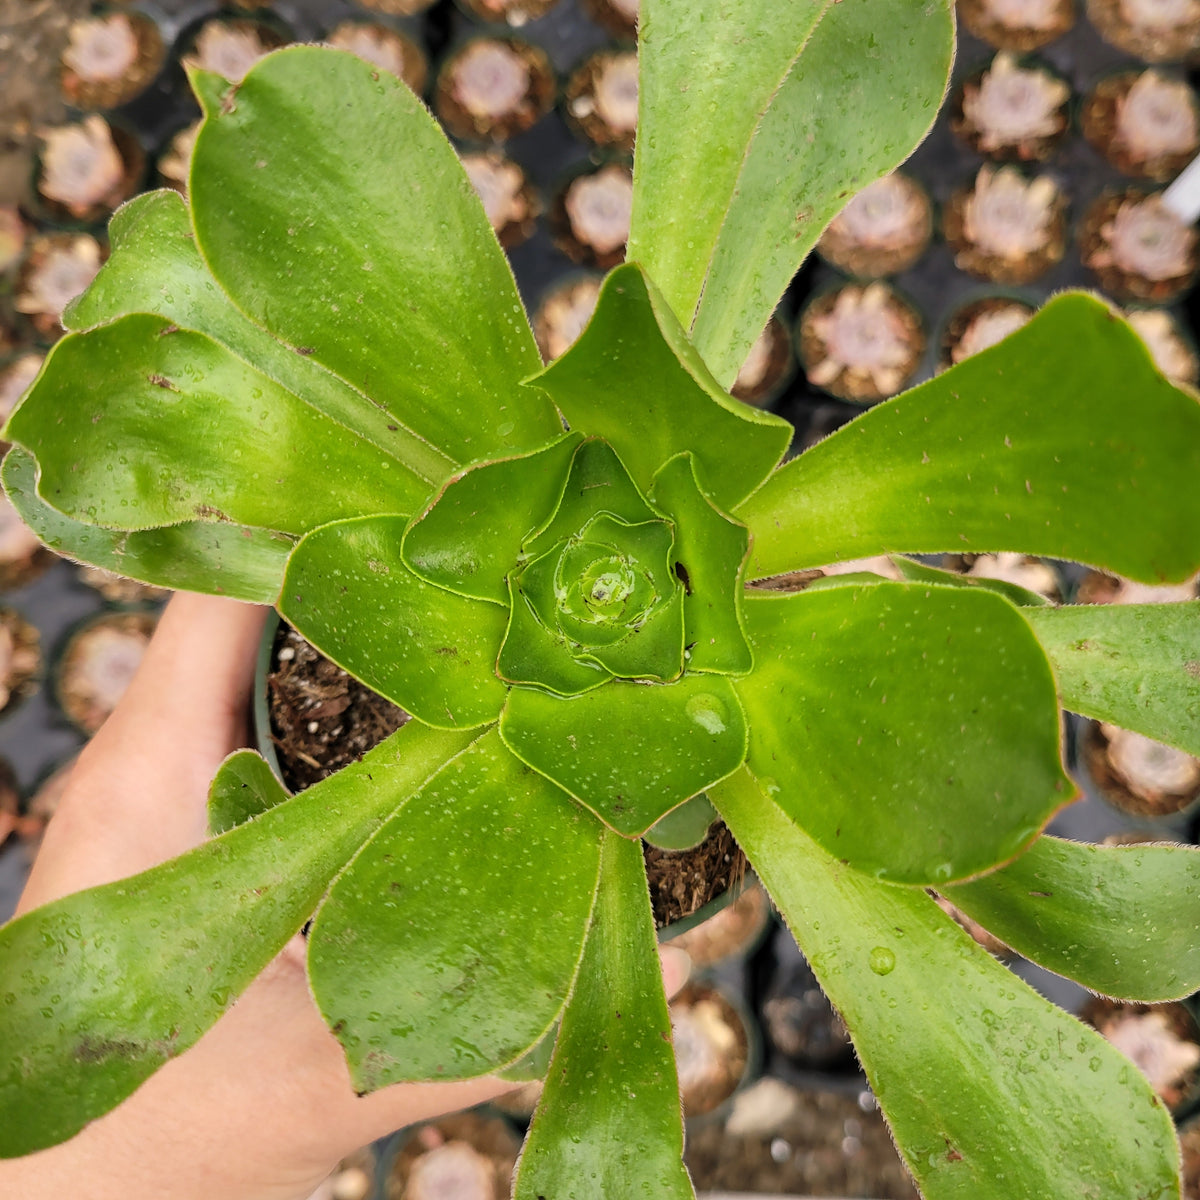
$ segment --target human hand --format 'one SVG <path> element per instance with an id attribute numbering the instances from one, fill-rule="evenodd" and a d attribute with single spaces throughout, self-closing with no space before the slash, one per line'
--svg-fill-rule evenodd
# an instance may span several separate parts
<path id="1" fill-rule="evenodd" d="M 34 1200 L 71 1194 L 84 1200 L 200 1200 L 298 1200 L 309 1195 L 341 1157 L 400 1126 L 482 1102 L 512 1086 L 492 1077 L 456 1083 L 403 1084 L 355 1097 L 340 1046 L 319 1016 L 306 984 L 304 941 L 297 936 L 197 1044 L 157 1072 L 124 1103 L 60 1146 L 0 1164 L 0 1194 Z M 141 668 L 117 709 L 80 755 L 46 835 L 17 912 L 22 912 L 72 892 L 141 872 L 200 843 L 206 836 L 207 785 L 224 757 L 245 743 L 247 710 L 255 656 L 267 610 L 229 600 L 178 594 L 167 607 Z M 687 972 L 686 954 L 665 947 L 663 958 L 668 993 L 682 985 Z"/>

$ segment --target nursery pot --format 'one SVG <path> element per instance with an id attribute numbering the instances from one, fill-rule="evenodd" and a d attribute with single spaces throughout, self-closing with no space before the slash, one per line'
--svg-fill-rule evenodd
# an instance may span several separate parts
<path id="1" fill-rule="evenodd" d="M 728 886 L 720 887 L 721 873 L 715 876 L 718 886 L 710 886 L 712 897 L 680 915 L 677 903 L 652 891 L 660 941 L 668 940 L 704 922 L 732 902 L 748 884 L 744 859 L 724 825 L 717 824 L 698 848 L 676 852 L 660 852 L 656 858 L 677 856 L 677 871 L 697 871 L 716 861 Z M 282 781 L 294 791 L 311 783 L 323 773 L 333 773 L 317 758 L 304 752 L 303 761 L 311 776 L 297 786 L 280 755 L 272 727 L 270 681 L 277 665 L 276 643 L 282 621 L 273 613 L 267 621 L 258 652 L 252 710 L 256 747 Z M 328 673 L 346 680 L 349 696 L 328 696 L 329 689 L 317 689 L 312 721 L 307 725 L 310 732 L 333 719 L 335 736 L 339 725 L 348 724 L 343 714 L 353 712 L 352 705 L 357 696 L 376 695 L 335 668 Z M 348 755 L 339 746 L 337 767 L 356 758 L 371 747 L 362 740 L 362 730 L 355 730 L 357 741 Z M 388 706 L 396 715 L 392 729 L 408 718 L 392 706 Z M 391 728 L 381 724 L 382 731 L 374 740 L 381 740 Z M 293 645 L 282 649 L 290 658 L 297 652 Z M 698 889 L 678 888 L 687 893 Z"/>

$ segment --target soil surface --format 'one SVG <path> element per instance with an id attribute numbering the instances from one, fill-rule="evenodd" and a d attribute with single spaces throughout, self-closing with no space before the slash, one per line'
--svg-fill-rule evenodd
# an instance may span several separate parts
<path id="1" fill-rule="evenodd" d="M 302 790 L 356 761 L 409 719 L 404 711 L 365 686 L 322 655 L 286 624 L 280 623 L 274 644 L 271 671 L 267 679 L 272 741 L 276 749 L 283 781 L 294 792 Z"/>
<path id="2" fill-rule="evenodd" d="M 276 633 L 267 683 L 271 739 L 276 749 L 283 781 L 293 792 L 302 790 L 357 760 L 408 720 L 408 714 L 359 682 L 320 653 L 283 622 Z M 723 823 L 716 822 L 705 841 L 689 851 L 667 851 L 646 844 L 644 848 L 654 916 L 658 928 L 687 916 L 725 891 L 739 887 L 746 873 L 746 859 Z"/>

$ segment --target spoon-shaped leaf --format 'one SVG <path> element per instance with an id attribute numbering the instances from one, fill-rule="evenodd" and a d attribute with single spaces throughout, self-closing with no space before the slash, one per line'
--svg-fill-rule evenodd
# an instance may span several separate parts
<path id="1" fill-rule="evenodd" d="M 1069 710 L 1118 725 L 1200 756 L 1200 601 L 1174 604 L 1128 605 L 1086 605 L 1030 610 L 1024 614 L 1049 656 L 1057 678 L 1061 703 Z"/>
<path id="2" fill-rule="evenodd" d="M 683 1139 L 677 1076 L 670 1044 L 670 1021 L 660 971 L 640 844 L 609 832 L 605 836 L 597 902 L 575 987 L 565 1010 L 545 1088 L 520 1160 L 513 1189 L 516 1200 L 584 1194 L 590 1197 L 652 1196 L 659 1200 L 693 1200 L 694 1194 L 682 1157 Z"/>
<path id="3" fill-rule="evenodd" d="M 557 507 L 525 547 L 525 559 L 536 558 L 566 539 L 577 535 L 596 516 L 604 512 L 631 525 L 654 519 L 660 516 L 647 502 L 610 444 L 598 438 L 588 438 L 577 449 Z"/>
<path id="4" fill-rule="evenodd" d="M 333 876 L 383 821 L 470 740 L 468 734 L 439 732 L 411 722 L 355 764 L 225 834 L 140 875 L 70 895 L 33 911 L 0 928 L 0 959 L 23 965 L 0 982 L 0 1157 L 20 1156 L 67 1139 L 125 1098 L 164 1063 L 196 1042 L 310 917 Z"/>
<path id="5" fill-rule="evenodd" d="M 1100 1036 L 1042 998 L 972 941 L 928 896 L 847 871 L 803 832 L 772 801 L 745 769 L 709 793 L 781 910 L 828 996 L 847 1022 L 864 1069 L 925 1200 L 1013 1200 L 1017 1197 L 1102 1197 L 1106 1200 L 1179 1200 L 1179 1152 L 1167 1110 L 1132 1063 Z"/>
<path id="6" fill-rule="evenodd" d="M 1044 835 L 1012 863 L 980 879 L 944 889 L 953 903 L 1018 952 L 1049 969 L 1112 997 L 1150 1002 L 1178 999 L 1200 988 L 1200 946 L 1195 935 L 1200 922 L 1200 849 L 1191 846 L 1145 845 L 1113 846 L 1087 845 Z"/>
<path id="7" fill-rule="evenodd" d="M 217 104 L 205 88 L 206 118 L 195 145 L 190 182 L 193 221 L 201 254 L 236 305 L 269 331 L 342 377 L 448 456 L 461 463 L 543 444 L 562 432 L 557 416 L 540 391 L 518 385 L 542 365 L 509 268 L 459 159 L 425 107 L 398 78 L 344 51 L 294 45 L 263 58 Z"/>
<path id="8" fill-rule="evenodd" d="M 850 196 L 903 162 L 931 128 L 948 81 L 954 54 L 954 20 L 948 0 L 858 0 L 827 4 L 819 22 L 761 118 L 740 169 L 709 264 L 692 331 L 693 342 L 718 379 L 730 385 L 797 268 Z M 694 139 L 706 148 L 707 138 Z"/>
<path id="9" fill-rule="evenodd" d="M 694 460 L 689 453 L 672 459 L 657 474 L 651 495 L 652 502 L 675 522 L 674 571 L 684 587 L 683 609 L 688 645 L 688 669 L 736 674 L 751 670 L 752 658 L 740 621 L 741 568 L 750 547 L 747 528 L 724 515 L 705 497 L 696 478 Z"/>
<path id="10" fill-rule="evenodd" d="M 751 723 L 749 762 L 779 806 L 829 853 L 858 870 L 898 883 L 932 884 L 973 875 L 1017 855 L 1073 793 L 1059 756 L 1059 713 L 1050 666 L 1017 609 L 988 591 L 882 582 L 786 595 L 749 595 L 743 608 L 757 670 L 734 683 Z"/>
<path id="11" fill-rule="evenodd" d="M 682 324 L 690 328 L 710 258 L 759 119 L 774 97 L 815 26 L 831 6 L 830 0 L 795 0 L 783 6 L 770 0 L 738 0 L 720 5 L 689 0 L 643 0 L 639 25 L 639 126 L 635 157 L 634 198 L 628 258 L 644 262 Z"/>
<path id="12" fill-rule="evenodd" d="M 400 555 L 407 516 L 380 515 L 326 525 L 303 538 L 291 555 L 279 604 L 279 612 L 327 656 L 369 686 L 425 722 L 439 728 L 468 728 L 496 720 L 506 691 L 493 670 L 508 616 L 499 606 L 446 591 L 411 572 Z"/>
<path id="13" fill-rule="evenodd" d="M 289 794 L 274 774 L 270 766 L 262 756 L 252 750 L 241 750 L 230 755 L 222 764 L 210 786 L 207 810 L 209 833 L 214 836 L 226 832 L 267 811 L 288 799 Z"/>
<path id="14" fill-rule="evenodd" d="M 671 809 L 738 767 L 745 760 L 747 731 L 742 708 L 728 679 L 716 675 L 687 674 L 671 685 L 649 685 L 615 680 L 582 695 L 566 698 L 522 687 L 511 690 L 501 718 L 500 733 L 514 754 L 568 791 L 620 834 L 638 837 Z"/>
<path id="15" fill-rule="evenodd" d="M 1200 405 L 1159 373 L 1140 339 L 1108 306 L 1092 296 L 1077 293 L 1058 296 L 1002 344 L 972 357 L 929 382 L 867 412 L 778 471 L 737 513 L 754 535 L 750 574 L 755 577 L 880 553 L 954 551 L 1017 551 L 1090 563 L 1145 582 L 1182 581 L 1200 565 Z"/>
<path id="16" fill-rule="evenodd" d="M 475 1077 L 516 1060 L 547 1032 L 560 1013 L 580 961 L 599 876 L 602 827 L 549 781 L 529 770 L 507 751 L 491 730 L 438 774 L 379 831 L 334 885 L 313 926 L 309 942 L 309 970 L 314 996 L 327 1022 L 343 1044 L 356 1090 L 369 1091 L 399 1081 Z"/>
<path id="17" fill-rule="evenodd" d="M 325 522 L 397 504 L 409 489 L 397 470 L 397 493 L 390 492 L 392 459 L 352 431 L 326 417 L 206 335 L 177 327 L 161 317 L 135 313 L 88 332 L 66 336 L 50 351 L 38 379 L 7 422 L 4 436 L 31 451 L 39 464 L 38 494 L 55 508 L 79 520 L 120 529 L 143 529 L 201 519 L 300 533 Z"/>
<path id="18" fill-rule="evenodd" d="M 165 190 L 139 195 L 116 212 L 108 229 L 113 253 L 89 288 L 69 306 L 63 320 L 67 330 L 82 331 L 134 312 L 158 314 L 176 325 L 206 334 L 254 366 L 323 415 L 358 434 L 393 460 L 389 485 L 396 489 L 396 503 L 403 509 L 416 509 L 432 487 L 454 467 L 451 461 L 361 393 L 305 355 L 283 344 L 236 309 L 219 287 L 198 252 L 187 207 L 177 192 Z"/>
<path id="19" fill-rule="evenodd" d="M 523 543 L 555 512 L 566 484 L 569 467 L 582 438 L 571 433 L 548 446 L 523 456 L 484 463 L 452 478 L 405 532 L 403 555 L 411 569 L 429 581 L 466 596 L 508 604 L 508 578 L 519 558 Z"/>
<path id="20" fill-rule="evenodd" d="M 31 454 L 15 445 L 5 457 L 0 472 L 3 490 L 24 522 L 57 553 L 157 586 L 220 594 L 257 603 L 273 603 L 278 595 L 293 538 L 273 531 L 224 522 L 196 521 L 132 532 L 97 527 L 68 517 L 46 503 L 36 492 L 37 463 Z"/>
<path id="21" fill-rule="evenodd" d="M 791 438 L 791 427 L 779 417 L 761 412 L 729 397 L 712 377 L 657 290 L 635 263 L 614 270 L 606 279 L 588 326 L 571 348 L 533 380 L 547 391 L 572 426 L 601 436 L 612 445 L 640 490 L 647 493 L 658 470 L 675 455 L 692 450 L 702 486 L 717 505 L 727 510 L 750 494 L 780 460 Z"/>

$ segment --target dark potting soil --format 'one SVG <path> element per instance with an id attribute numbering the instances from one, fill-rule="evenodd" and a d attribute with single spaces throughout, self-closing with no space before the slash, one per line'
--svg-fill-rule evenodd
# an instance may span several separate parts
<path id="1" fill-rule="evenodd" d="M 292 792 L 302 790 L 357 760 L 408 720 L 408 714 L 364 685 L 312 647 L 284 622 L 276 633 L 267 685 L 271 733 L 284 783 Z M 689 851 L 667 851 L 646 844 L 644 848 L 653 912 L 657 928 L 681 919 L 728 890 L 740 887 L 746 871 L 746 859 L 723 823 L 716 822 L 705 841 Z"/>
<path id="2" fill-rule="evenodd" d="M 706 903 L 729 890 L 740 890 L 746 873 L 747 860 L 723 822 L 718 821 L 711 828 L 705 840 L 691 850 L 669 851 L 644 843 L 644 855 L 655 922 L 659 928 L 690 915 Z"/>
<path id="3" fill-rule="evenodd" d="M 294 792 L 303 790 L 357 760 L 408 720 L 408 714 L 358 681 L 320 653 L 283 622 L 277 629 L 267 683 L 272 741 L 275 747 L 284 784 Z"/>

